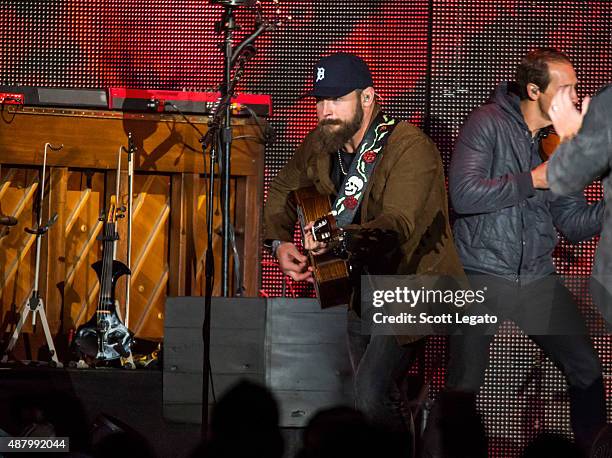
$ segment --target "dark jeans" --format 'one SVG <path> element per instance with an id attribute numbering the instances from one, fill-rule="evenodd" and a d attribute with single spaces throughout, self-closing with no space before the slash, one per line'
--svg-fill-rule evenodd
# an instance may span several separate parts
<path id="1" fill-rule="evenodd" d="M 563 374 L 569 386 L 571 424 L 578 444 L 586 448 L 606 421 L 605 400 L 601 365 L 587 332 L 584 320 L 568 290 L 553 276 L 520 286 L 507 280 L 474 272 L 468 272 L 473 289 L 481 289 L 486 286 L 491 295 L 484 304 L 474 306 L 467 311 L 468 316 L 494 312 L 499 315 L 498 323 L 485 333 L 472 332 L 468 329 L 449 338 L 449 364 L 447 372 L 447 392 L 470 393 L 477 394 L 484 381 L 485 372 L 489 362 L 489 346 L 499 325 L 506 319 L 510 319 L 523 329 Z M 436 404 L 432 411 L 425 434 L 425 457 L 444 457 L 442 450 L 444 431 L 440 431 L 439 424 L 442 414 Z M 542 326 L 534 326 L 535 321 L 543 322 L 548 318 L 552 324 L 552 329 L 568 329 L 568 335 L 550 335 L 528 332 L 535 327 L 540 331 Z"/>
<path id="2" fill-rule="evenodd" d="M 399 345 L 394 336 L 378 335 L 369 336 L 363 333 L 361 320 L 354 311 L 349 311 L 347 333 L 349 354 L 354 376 L 354 391 L 357 408 L 366 414 L 369 419 L 376 424 L 381 425 L 393 432 L 410 432 L 402 413 L 405 407 L 401 387 L 402 380 L 424 346 L 424 339 L 409 345 Z"/>

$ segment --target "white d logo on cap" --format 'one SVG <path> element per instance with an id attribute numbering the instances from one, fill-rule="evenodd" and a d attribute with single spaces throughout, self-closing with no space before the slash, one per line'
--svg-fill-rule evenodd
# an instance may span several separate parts
<path id="1" fill-rule="evenodd" d="M 321 67 L 318 67 L 317 70 L 317 75 L 316 82 L 318 82 L 324 79 L 325 77 L 325 68 Z"/>

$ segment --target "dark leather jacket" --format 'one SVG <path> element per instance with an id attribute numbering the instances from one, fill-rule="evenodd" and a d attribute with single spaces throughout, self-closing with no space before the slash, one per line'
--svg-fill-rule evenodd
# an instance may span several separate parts
<path id="1" fill-rule="evenodd" d="M 524 283 L 554 273 L 552 253 L 557 243 L 556 228 L 573 243 L 590 238 L 600 232 L 603 213 L 603 202 L 588 206 L 582 192 L 561 198 L 546 190 L 534 189 L 530 171 L 542 162 L 539 155 L 540 133 L 533 138 L 522 116 L 519 99 L 504 82 L 497 89 L 491 102 L 475 110 L 464 124 L 456 144 L 450 167 L 449 186 L 451 202 L 458 216 L 454 226 L 455 242 L 465 269 L 496 275 L 515 281 L 521 277 Z"/>

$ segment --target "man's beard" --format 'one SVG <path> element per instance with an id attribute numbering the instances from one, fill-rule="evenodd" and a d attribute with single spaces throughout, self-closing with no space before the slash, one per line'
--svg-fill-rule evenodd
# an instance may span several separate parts
<path id="1" fill-rule="evenodd" d="M 355 113 L 352 119 L 347 122 L 339 120 L 324 120 L 319 122 L 315 132 L 320 141 L 323 151 L 332 153 L 343 148 L 346 143 L 358 132 L 361 127 L 364 115 L 361 105 L 357 102 Z M 334 126 L 340 126 L 336 128 L 331 128 Z"/>

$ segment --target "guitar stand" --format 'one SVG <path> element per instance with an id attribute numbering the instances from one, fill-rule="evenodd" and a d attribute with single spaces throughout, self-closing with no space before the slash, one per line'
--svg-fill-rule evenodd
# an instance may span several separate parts
<path id="1" fill-rule="evenodd" d="M 41 320 L 52 361 L 57 367 L 63 367 L 57 357 L 57 353 L 52 338 L 45 312 L 43 300 L 39 292 L 39 285 L 40 265 L 42 236 L 47 233 L 50 227 L 57 221 L 58 215 L 54 214 L 44 226 L 42 223 L 42 208 L 44 200 L 45 183 L 46 165 L 48 149 L 58 151 L 62 149 L 63 145 L 56 147 L 49 143 L 45 143 L 42 169 L 40 185 L 40 199 L 34 207 L 37 214 L 37 226 L 32 229 L 26 228 L 25 231 L 36 236 L 35 269 L 35 276 L 33 288 L 31 296 L 25 303 L 21 311 L 21 316 L 19 322 L 10 339 L 2 358 L 2 362 L 7 362 L 9 354 L 14 348 L 20 333 L 30 312 L 32 312 L 32 325 L 36 326 L 36 316 L 40 313 Z"/>
<path id="2" fill-rule="evenodd" d="M 2 359 L 3 364 L 4 363 L 8 362 L 9 353 L 11 353 L 18 340 L 19 335 L 30 312 L 32 312 L 32 321 L 35 323 L 37 313 L 40 314 L 40 318 L 42 323 L 46 340 L 52 360 L 55 366 L 59 368 L 63 368 L 63 364 L 59 362 L 44 309 L 44 304 L 42 298 L 38 297 L 33 294 L 24 306 L 19 323 L 13 333 Z"/>
<path id="3" fill-rule="evenodd" d="M 42 237 L 57 220 L 57 214 L 54 215 L 45 226 L 40 227 L 36 229 L 26 229 L 26 232 L 36 235 L 36 264 L 34 285 L 34 289 L 31 296 L 25 303 L 22 309 L 20 319 L 17 326 L 13 332 L 2 358 L 3 363 L 8 362 L 8 357 L 17 343 L 19 336 L 29 314 L 32 313 L 32 325 L 36 326 L 36 317 L 39 313 L 42 324 L 47 344 L 52 360 L 55 366 L 60 368 L 64 365 L 58 360 L 56 350 L 54 345 L 45 311 L 43 299 L 38 292 L 40 264 L 40 257 L 41 241 Z"/>

